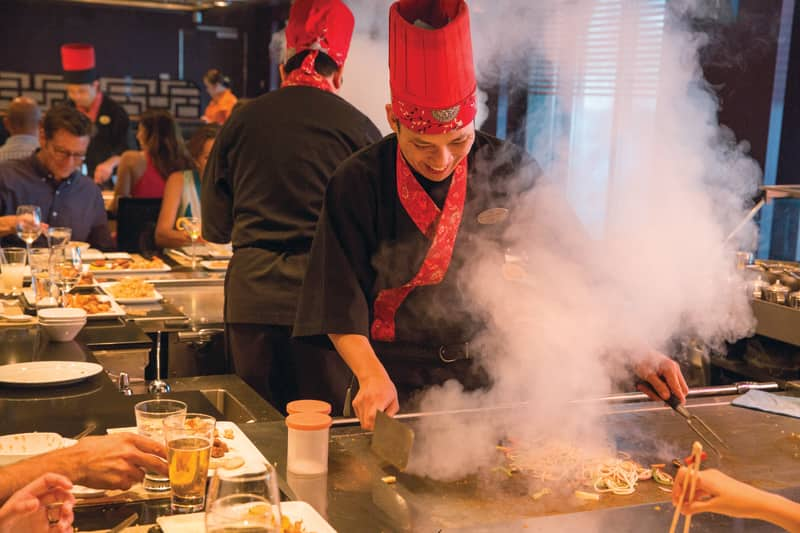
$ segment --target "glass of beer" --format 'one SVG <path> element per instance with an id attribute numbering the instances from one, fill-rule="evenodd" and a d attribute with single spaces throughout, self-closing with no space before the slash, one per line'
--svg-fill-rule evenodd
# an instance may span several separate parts
<path id="1" fill-rule="evenodd" d="M 159 442 L 165 442 L 163 427 L 164 419 L 171 415 L 180 414 L 186 415 L 187 409 L 187 404 L 181 401 L 166 399 L 156 399 L 139 402 L 134 406 L 138 434 Z M 170 489 L 169 478 L 153 472 L 146 472 L 143 484 L 144 488 L 149 491 L 165 491 Z"/>
<path id="2" fill-rule="evenodd" d="M 281 533 L 281 523 L 280 516 L 276 516 L 272 511 L 272 506 L 268 500 L 263 497 L 252 494 L 232 494 L 212 501 L 205 515 L 206 533 Z"/>
<path id="3" fill-rule="evenodd" d="M 210 453 L 214 438 L 215 419 L 207 415 L 192 413 L 171 415 L 164 419 L 163 427 L 168 456 L 170 486 L 172 490 L 171 499 L 171 507 L 174 513 L 188 513 L 202 511 L 204 507 Z"/>

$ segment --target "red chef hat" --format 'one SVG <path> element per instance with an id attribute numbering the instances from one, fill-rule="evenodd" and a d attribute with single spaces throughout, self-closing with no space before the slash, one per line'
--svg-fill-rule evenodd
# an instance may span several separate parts
<path id="1" fill-rule="evenodd" d="M 429 134 L 444 133 L 462 128 L 474 119 L 476 112 L 476 81 L 473 59 L 468 8 L 464 0 L 400 0 L 391 5 L 389 21 L 389 64 L 393 111 L 402 124 L 416 132 Z"/>
<path id="2" fill-rule="evenodd" d="M 62 66 L 64 73 L 64 78 L 67 83 L 74 84 L 86 84 L 91 83 L 97 79 L 97 75 L 95 69 L 95 54 L 93 46 L 89 44 L 80 43 L 62 44 L 61 51 Z"/>
<path id="3" fill-rule="evenodd" d="M 288 23 L 285 31 L 287 48 L 287 59 L 305 50 L 319 50 L 331 57 L 339 67 L 343 66 L 348 53 L 355 21 L 352 12 L 341 0 L 295 0 L 291 6 Z"/>

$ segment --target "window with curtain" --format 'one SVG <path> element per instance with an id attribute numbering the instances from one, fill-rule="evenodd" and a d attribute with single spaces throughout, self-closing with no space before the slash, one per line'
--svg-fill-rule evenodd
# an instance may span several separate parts
<path id="1" fill-rule="evenodd" d="M 540 48 L 530 59 L 526 127 L 526 147 L 548 170 L 566 178 L 567 193 L 571 203 L 589 231 L 597 236 L 601 233 L 609 210 L 609 193 L 613 187 L 625 185 L 619 182 L 630 154 L 637 149 L 637 138 L 648 134 L 656 110 L 662 40 L 667 0 L 592 0 L 578 10 L 575 3 L 547 2 L 542 14 L 549 22 L 543 26 Z"/>

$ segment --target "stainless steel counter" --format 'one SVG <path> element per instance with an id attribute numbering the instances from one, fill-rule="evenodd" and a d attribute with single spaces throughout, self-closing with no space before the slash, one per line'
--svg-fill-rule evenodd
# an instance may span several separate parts
<path id="1" fill-rule="evenodd" d="M 299 497 L 313 498 L 335 528 L 343 532 L 408 531 L 667 531 L 672 513 L 669 494 L 661 491 L 654 482 L 641 482 L 636 493 L 630 496 L 602 495 L 599 502 L 581 502 L 575 498 L 550 496 L 534 501 L 529 495 L 526 484 L 500 477 L 475 476 L 456 483 L 443 483 L 395 471 L 379 462 L 369 449 L 370 435 L 354 428 L 337 428 L 332 431 L 328 475 L 318 479 L 291 479 L 286 472 L 286 428 L 281 422 L 248 425 L 244 430 L 270 460 L 277 462 L 282 478 L 282 489 L 290 498 Z M 692 400 L 690 407 L 721 433 L 731 447 L 731 453 L 720 459 L 712 456 L 706 463 L 756 486 L 800 497 L 800 441 L 790 435 L 800 432 L 800 420 L 733 407 L 728 396 Z M 645 465 L 655 461 L 669 464 L 674 457 L 661 455 L 690 449 L 694 436 L 683 420 L 667 408 L 649 402 L 611 407 L 606 419 L 620 450 L 628 451 Z M 693 522 L 693 531 L 776 531 L 762 524 L 700 514 Z M 387 485 L 379 479 L 388 474 L 397 475 L 397 484 Z"/>

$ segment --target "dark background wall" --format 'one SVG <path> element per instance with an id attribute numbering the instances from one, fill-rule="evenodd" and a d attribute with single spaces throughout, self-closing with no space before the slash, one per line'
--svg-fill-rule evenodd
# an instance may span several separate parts
<path id="1" fill-rule="evenodd" d="M 204 13 L 201 25 L 194 23 L 192 13 L 67 3 L 50 0 L 0 0 L 0 70 L 23 72 L 61 73 L 59 46 L 67 42 L 89 42 L 95 45 L 98 70 L 101 76 L 112 77 L 128 76 L 154 78 L 166 73 L 172 79 L 178 79 L 179 49 L 179 32 L 184 32 L 184 79 L 192 80 L 202 89 L 202 75 L 209 68 L 218 67 L 232 78 L 236 95 L 252 97 L 266 91 L 270 86 L 269 44 L 275 24 L 280 27 L 288 14 L 288 1 L 274 5 L 259 4 L 210 9 Z M 201 31 L 200 26 L 235 28 L 237 39 L 220 38 L 216 31 Z M 229 30 L 219 36 L 231 35 Z"/>

